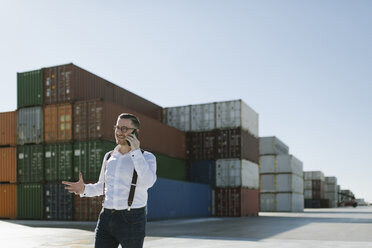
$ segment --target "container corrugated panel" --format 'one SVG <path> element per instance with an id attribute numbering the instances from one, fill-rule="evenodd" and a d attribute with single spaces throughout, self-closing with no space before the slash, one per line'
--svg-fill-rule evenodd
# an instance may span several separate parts
<path id="1" fill-rule="evenodd" d="M 43 142 L 43 111 L 42 107 L 30 107 L 28 108 L 23 108 L 18 110 L 17 123 L 17 144 L 30 144 L 34 143 L 38 144 Z"/>
<path id="2" fill-rule="evenodd" d="M 194 161 L 190 161 L 189 165 L 190 175 L 190 181 L 201 183 L 208 184 L 212 186 L 215 186 L 215 177 L 216 179 L 215 170 L 215 161 L 213 160 L 192 160 Z"/>
<path id="3" fill-rule="evenodd" d="M 109 102 L 96 99 L 88 101 L 88 106 L 91 106 L 89 110 L 86 108 L 90 116 L 95 116 L 94 119 L 89 119 L 87 114 L 80 112 L 83 116 L 87 116 L 88 120 L 91 120 L 89 126 L 82 118 L 74 120 L 74 136 L 76 140 L 93 139 L 98 138 L 115 142 L 115 139 L 113 127 L 116 124 L 119 114 L 124 113 L 131 113 L 137 116 L 141 124 L 139 135 L 139 139 L 141 143 L 141 148 L 153 152 L 161 154 L 166 154 L 169 156 L 184 159 L 186 158 L 186 137 L 185 133 L 142 114 L 130 109 L 110 102 Z M 76 106 L 83 106 L 81 102 L 79 102 L 74 104 L 74 117 L 76 114 Z M 81 134 L 77 135 L 77 128 L 79 128 Z M 79 111 L 84 111 L 85 107 L 81 107 Z M 80 130 L 86 129 L 86 131 L 82 131 Z M 88 136 L 84 136 L 85 132 Z M 163 139 L 165 135 L 167 138 Z"/>
<path id="4" fill-rule="evenodd" d="M 321 204 L 320 199 L 314 199 L 316 200 L 310 199 L 305 199 L 304 206 L 305 204 L 305 208 L 320 208 L 321 206 Z"/>
<path id="5" fill-rule="evenodd" d="M 89 197 L 80 197 L 79 195 L 75 195 L 74 198 L 74 220 L 85 221 L 97 221 L 102 207 L 103 197 L 105 196 Z M 88 183 L 90 182 L 86 182 L 84 183 Z"/>
<path id="6" fill-rule="evenodd" d="M 325 177 L 325 182 L 328 184 L 336 184 L 337 186 L 337 178 L 335 177 Z"/>
<path id="7" fill-rule="evenodd" d="M 16 148 L 14 147 L 8 147 L 4 148 L 0 148 L 0 182 L 16 183 L 17 181 L 17 155 Z"/>
<path id="8" fill-rule="evenodd" d="M 212 130 L 216 128 L 215 111 L 215 103 L 208 103 L 206 104 L 192 105 L 191 108 L 191 131 L 207 131 Z"/>
<path id="9" fill-rule="evenodd" d="M 305 189 L 304 192 L 304 198 L 307 199 L 312 199 L 313 194 L 311 189 Z"/>
<path id="10" fill-rule="evenodd" d="M 337 208 L 338 206 L 338 201 L 337 200 L 335 201 L 330 201 L 330 208 Z"/>
<path id="11" fill-rule="evenodd" d="M 260 174 L 271 174 L 276 173 L 276 157 L 273 155 L 263 155 L 261 156 L 260 157 Z"/>
<path id="12" fill-rule="evenodd" d="M 258 189 L 259 185 L 259 178 L 258 165 L 254 163 L 247 160 L 233 159 L 217 159 L 216 162 L 216 187 L 242 187 L 252 189 Z"/>
<path id="13" fill-rule="evenodd" d="M 158 177 L 176 180 L 181 180 L 188 181 L 189 178 L 187 174 L 187 165 L 185 160 L 175 158 L 167 156 L 160 154 L 154 153 L 156 160 L 157 164 L 156 173 Z"/>
<path id="14" fill-rule="evenodd" d="M 338 199 L 338 193 L 336 192 L 326 192 L 326 194 L 325 198 L 330 200 L 333 201 L 337 201 Z"/>
<path id="15" fill-rule="evenodd" d="M 11 112 L 6 112 L 0 113 L 0 146 L 15 146 L 16 144 L 16 136 L 17 118 L 17 114 L 16 110 Z"/>
<path id="16" fill-rule="evenodd" d="M 4 218 L 15 219 L 17 216 L 17 211 L 16 213 L 17 205 L 17 185 L 15 184 L 0 184 L 0 218 Z"/>
<path id="17" fill-rule="evenodd" d="M 72 180 L 73 178 L 73 173 L 72 150 L 72 144 L 68 143 L 61 143 L 57 144 L 49 144 L 45 145 L 44 150 L 45 158 L 44 156 L 45 180 L 49 181 Z"/>
<path id="18" fill-rule="evenodd" d="M 216 154 L 216 158 L 235 158 L 246 159 L 258 164 L 259 162 L 259 140 L 247 131 L 240 128 L 237 129 L 219 130 L 216 131 L 216 149 L 217 153 Z"/>
<path id="19" fill-rule="evenodd" d="M 205 132 L 187 132 L 186 134 L 187 152 L 187 157 L 190 159 L 200 160 L 205 159 L 215 159 L 216 157 L 216 138 L 215 131 L 209 131 Z"/>
<path id="20" fill-rule="evenodd" d="M 304 180 L 304 189 L 311 190 L 312 190 L 312 180 Z"/>
<path id="21" fill-rule="evenodd" d="M 276 210 L 276 194 L 274 193 L 260 193 L 260 211 L 263 212 L 275 212 Z"/>
<path id="22" fill-rule="evenodd" d="M 42 182 L 44 178 L 44 152 L 43 145 L 26 145 L 22 146 L 17 146 L 17 182 Z"/>
<path id="23" fill-rule="evenodd" d="M 30 106 L 43 105 L 43 74 L 42 70 L 36 70 L 34 71 L 25 72 L 21 73 L 17 73 L 17 104 L 18 108 Z"/>
<path id="24" fill-rule="evenodd" d="M 216 128 L 221 129 L 228 129 L 241 128 L 248 131 L 257 138 L 259 134 L 258 113 L 254 111 L 254 110 L 241 100 L 234 100 L 232 101 L 216 102 Z"/>
<path id="25" fill-rule="evenodd" d="M 273 136 L 268 136 L 270 137 L 260 137 L 259 141 L 260 147 L 260 155 L 273 155 L 288 154 L 289 152 L 289 147 L 279 139 L 277 137 Z"/>
<path id="26" fill-rule="evenodd" d="M 227 217 L 255 216 L 258 216 L 259 208 L 259 190 L 254 189 L 236 188 L 215 188 L 214 202 L 215 206 L 214 207 L 216 216 Z"/>
<path id="27" fill-rule="evenodd" d="M 337 185 L 335 184 L 326 184 L 327 186 L 327 192 L 336 192 L 337 194 Z"/>
<path id="28" fill-rule="evenodd" d="M 116 144 L 112 142 L 96 140 L 96 141 L 79 142 L 75 142 L 73 146 L 74 154 L 74 171 L 73 175 L 75 180 L 79 180 L 79 172 L 83 172 L 82 173 L 84 180 L 97 181 L 99 177 L 103 161 L 104 155 L 115 148 Z"/>
<path id="29" fill-rule="evenodd" d="M 65 142 L 72 140 L 72 104 L 67 103 L 60 104 L 48 105 L 44 107 L 44 137 L 46 143 Z"/>
<path id="30" fill-rule="evenodd" d="M 44 68 L 44 100 L 45 104 L 53 104 L 65 102 L 72 102 L 97 98 L 111 101 L 119 105 L 136 110 L 136 111 L 159 121 L 162 121 L 162 107 L 155 104 L 133 93 L 119 87 L 73 64 L 67 64 L 53 67 Z"/>
<path id="31" fill-rule="evenodd" d="M 36 219 L 38 220 L 43 219 L 44 207 L 44 199 L 43 197 L 44 193 L 43 189 L 43 185 L 39 183 L 30 183 L 26 184 L 17 184 L 17 219 Z"/>
<path id="32" fill-rule="evenodd" d="M 182 131 L 190 131 L 191 129 L 191 105 L 186 106 L 163 108 L 163 123 Z"/>
<path id="33" fill-rule="evenodd" d="M 57 183 L 46 183 L 44 186 L 45 208 L 45 218 L 49 220 L 73 220 L 73 195 L 66 190 L 64 185 L 59 182 Z"/>
<path id="34" fill-rule="evenodd" d="M 155 184 L 148 192 L 148 210 L 147 217 L 149 220 L 164 219 L 183 218 L 206 217 L 211 216 L 212 203 L 211 200 L 211 188 L 209 185 L 190 182 L 179 181 L 161 178 L 158 178 Z"/>

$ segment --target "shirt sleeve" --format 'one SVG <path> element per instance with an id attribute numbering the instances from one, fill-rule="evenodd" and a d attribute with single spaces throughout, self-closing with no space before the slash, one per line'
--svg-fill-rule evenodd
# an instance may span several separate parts
<path id="1" fill-rule="evenodd" d="M 146 152 L 142 153 L 140 149 L 136 149 L 136 150 L 130 152 L 130 155 L 134 164 L 134 166 L 138 176 L 137 185 L 139 187 L 149 188 L 153 186 L 157 178 L 156 173 L 156 158 L 152 153 L 148 152 Z"/>
<path id="2" fill-rule="evenodd" d="M 107 157 L 110 152 L 108 152 L 104 157 L 101 168 L 99 179 L 97 183 L 93 184 L 85 184 L 85 189 L 83 193 L 79 195 L 81 196 L 79 197 L 90 197 L 99 196 L 104 194 L 104 182 L 105 164 Z"/>

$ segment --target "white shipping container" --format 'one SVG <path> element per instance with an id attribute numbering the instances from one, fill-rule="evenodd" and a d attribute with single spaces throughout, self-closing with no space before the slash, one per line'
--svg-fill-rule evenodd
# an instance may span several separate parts
<path id="1" fill-rule="evenodd" d="M 276 166 L 276 157 L 273 155 L 267 155 L 263 156 L 260 156 L 260 174 L 269 173 L 271 174 L 276 172 L 275 168 Z"/>
<path id="2" fill-rule="evenodd" d="M 259 185 L 259 172 L 258 165 L 252 162 L 247 160 L 233 159 L 217 159 L 216 162 L 216 187 L 243 187 L 251 189 L 258 189 Z"/>
<path id="3" fill-rule="evenodd" d="M 325 177 L 325 182 L 328 184 L 336 184 L 337 186 L 337 178 L 335 177 Z"/>
<path id="4" fill-rule="evenodd" d="M 264 174 L 260 175 L 261 180 L 260 191 L 260 192 L 265 193 L 286 192 L 304 193 L 303 192 L 303 180 L 300 176 L 293 174 Z"/>
<path id="5" fill-rule="evenodd" d="M 190 131 L 191 129 L 191 105 L 186 106 L 163 108 L 163 123 L 183 131 Z"/>
<path id="6" fill-rule="evenodd" d="M 302 162 L 292 155 L 278 155 L 277 158 L 276 168 L 276 172 L 281 173 L 292 173 L 298 175 L 302 178 L 303 178 L 303 166 Z"/>
<path id="7" fill-rule="evenodd" d="M 276 192 L 288 192 L 299 193 L 303 194 L 303 178 L 295 174 L 276 174 L 276 184 L 277 182 L 276 188 Z"/>
<path id="8" fill-rule="evenodd" d="M 276 195 L 277 199 L 277 211 L 282 212 L 303 212 L 304 208 L 304 198 L 303 194 L 291 193 L 279 193 Z"/>
<path id="9" fill-rule="evenodd" d="M 276 192 L 276 179 L 275 174 L 262 174 L 264 175 L 260 175 L 260 192 L 263 193 L 272 193 Z"/>
<path id="10" fill-rule="evenodd" d="M 245 130 L 249 131 L 250 133 L 256 137 L 259 137 L 258 113 L 241 100 L 235 100 L 231 101 L 217 102 L 216 105 L 216 128 L 221 129 L 231 129 L 240 127 Z"/>
<path id="11" fill-rule="evenodd" d="M 312 172 L 310 171 L 304 171 L 303 174 L 304 180 L 312 180 Z"/>
<path id="12" fill-rule="evenodd" d="M 43 136 L 44 132 L 43 127 L 43 111 L 42 107 L 30 107 L 26 108 L 22 108 L 18 110 L 17 115 L 17 144 L 21 144 L 21 145 L 25 144 L 34 143 L 38 144 L 43 142 Z"/>
<path id="13" fill-rule="evenodd" d="M 304 189 L 306 190 L 307 189 L 312 190 L 312 180 L 304 180 Z"/>
<path id="14" fill-rule="evenodd" d="M 260 145 L 259 148 L 260 148 L 259 153 L 261 155 L 271 155 L 288 154 L 289 150 L 289 147 L 276 137 L 275 136 L 272 136 L 268 137 L 260 137 L 259 144 Z"/>
<path id="15" fill-rule="evenodd" d="M 333 201 L 337 201 L 338 199 L 338 193 L 336 192 L 326 192 L 325 198 L 330 200 Z"/>
<path id="16" fill-rule="evenodd" d="M 207 131 L 215 129 L 216 125 L 215 124 L 215 103 L 209 103 L 207 104 L 192 105 L 191 108 L 191 131 Z"/>
<path id="17" fill-rule="evenodd" d="M 260 174 L 269 173 L 292 173 L 297 175 L 301 177 L 303 177 L 303 167 L 302 162 L 292 155 L 263 155 L 265 156 L 260 156 Z"/>
<path id="18" fill-rule="evenodd" d="M 292 193 L 261 193 L 260 196 L 260 211 L 265 212 L 302 212 L 304 208 L 304 197 L 302 194 Z"/>
<path id="19" fill-rule="evenodd" d="M 309 190 L 305 189 L 304 192 L 304 198 L 307 199 L 312 199 L 312 190 Z"/>
<path id="20" fill-rule="evenodd" d="M 319 180 L 323 181 L 325 180 L 324 173 L 320 171 L 312 171 L 312 179 L 315 180 Z"/>

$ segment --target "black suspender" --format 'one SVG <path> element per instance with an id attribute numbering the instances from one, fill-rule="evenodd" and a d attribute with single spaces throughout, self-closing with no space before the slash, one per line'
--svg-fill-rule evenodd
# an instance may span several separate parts
<path id="1" fill-rule="evenodd" d="M 134 168 L 132 179 L 129 195 L 128 200 L 128 211 L 130 211 L 132 203 L 133 203 L 134 197 L 137 181 L 138 175 L 135 169 Z M 105 183 L 105 176 L 106 168 L 109 158 L 110 158 L 113 151 L 111 151 L 108 155 L 105 162 L 104 176 L 103 193 L 104 195 Z M 144 150 L 141 149 L 141 152 L 144 153 Z"/>

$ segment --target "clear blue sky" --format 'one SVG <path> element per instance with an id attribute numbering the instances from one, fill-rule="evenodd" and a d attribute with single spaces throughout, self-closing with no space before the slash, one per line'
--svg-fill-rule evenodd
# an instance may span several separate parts
<path id="1" fill-rule="evenodd" d="M 321 170 L 328 176 L 337 176 L 339 184 L 345 189 L 350 189 L 359 197 L 372 202 L 372 165 L 371 160 L 372 94 L 372 1 L 319 0 L 303 1 L 228 0 L 108 1 L 86 1 L 70 0 L 56 1 L 0 0 L 0 28 L 1 32 L 0 61 L 0 112 L 16 110 L 16 73 L 71 62 L 164 107 L 237 99 L 242 99 L 259 113 L 260 136 L 275 135 L 288 145 L 291 153 L 304 162 L 304 170 Z"/>

